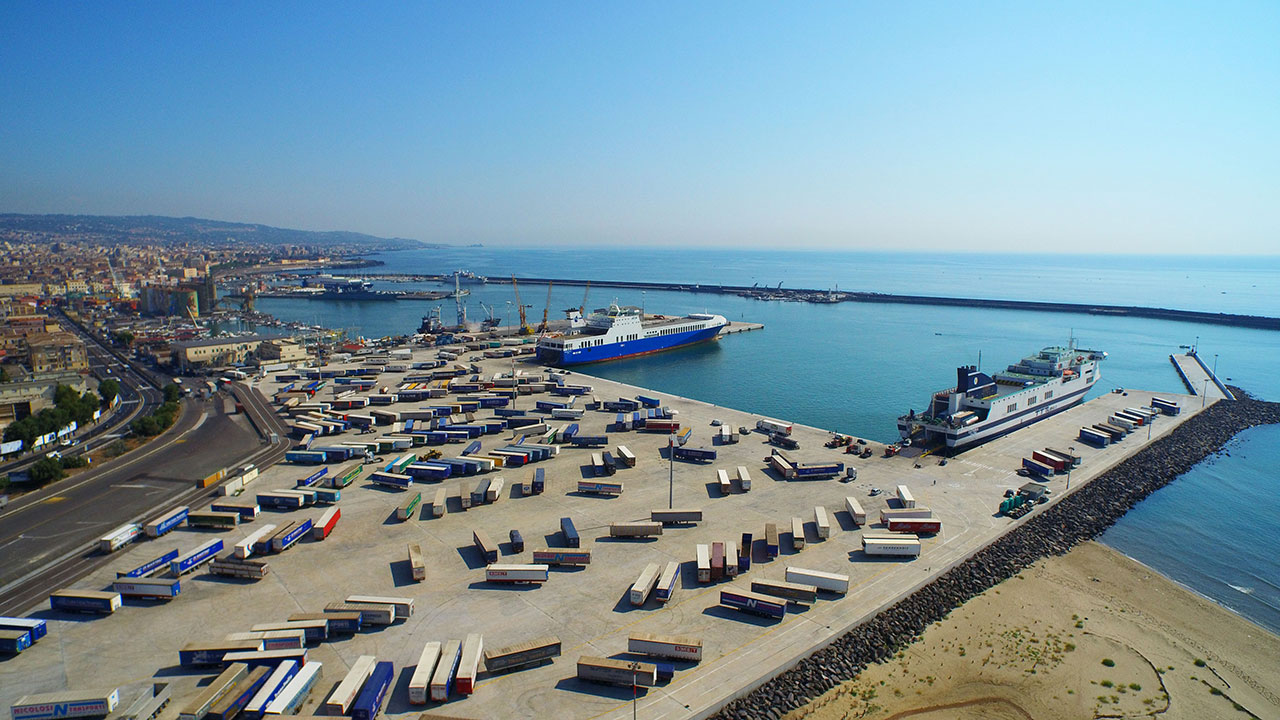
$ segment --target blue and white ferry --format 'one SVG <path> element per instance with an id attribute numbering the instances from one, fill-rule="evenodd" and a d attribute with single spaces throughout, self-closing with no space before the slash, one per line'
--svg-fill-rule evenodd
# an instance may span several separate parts
<path id="1" fill-rule="evenodd" d="M 729 322 L 721 315 L 693 314 L 680 317 L 657 315 L 644 315 L 641 309 L 633 306 L 618 306 L 615 302 L 609 308 L 596 310 L 584 320 L 576 311 L 570 314 L 570 332 L 563 334 L 549 334 L 539 339 L 536 349 L 538 360 L 549 365 L 564 366 L 604 361 L 658 352 L 714 339 Z"/>

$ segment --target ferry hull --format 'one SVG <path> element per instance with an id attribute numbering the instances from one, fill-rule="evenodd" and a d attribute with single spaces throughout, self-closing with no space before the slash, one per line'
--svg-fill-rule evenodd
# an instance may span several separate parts
<path id="1" fill-rule="evenodd" d="M 722 327 L 717 325 L 692 332 L 627 341 L 593 347 L 562 351 L 539 347 L 537 353 L 538 360 L 546 364 L 561 367 L 614 360 L 655 353 L 687 346 L 716 339 Z"/>

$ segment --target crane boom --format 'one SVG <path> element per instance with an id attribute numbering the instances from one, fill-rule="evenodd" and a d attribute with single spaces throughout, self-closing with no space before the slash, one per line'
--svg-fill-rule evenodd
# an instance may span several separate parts
<path id="1" fill-rule="evenodd" d="M 549 280 L 547 299 L 541 323 L 537 330 L 540 333 L 545 333 L 548 329 L 548 316 L 551 299 L 552 289 L 552 284 Z"/>
<path id="2" fill-rule="evenodd" d="M 521 301 L 518 291 L 518 285 L 515 277 L 513 274 L 512 279 L 513 290 L 515 295 L 520 324 L 519 331 L 520 335 L 528 335 L 532 333 L 532 328 L 528 325 L 526 317 L 525 305 Z"/>

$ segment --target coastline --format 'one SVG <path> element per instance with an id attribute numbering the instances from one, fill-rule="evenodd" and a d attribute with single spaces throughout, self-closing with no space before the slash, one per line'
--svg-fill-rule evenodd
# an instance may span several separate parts
<path id="1" fill-rule="evenodd" d="M 803 707 L 878 663 L 884 663 L 907 651 L 930 626 L 947 618 L 958 607 L 1009 580 L 1044 558 L 1064 555 L 1081 543 L 1095 539 L 1137 503 L 1222 448 L 1240 432 L 1249 427 L 1280 422 L 1280 404 L 1258 400 L 1234 387 L 1239 401 L 1219 401 L 1151 445 L 1065 497 L 943 575 L 762 684 L 723 706 L 713 718 L 776 718 Z M 1219 605 L 1216 610 L 1245 621 Z M 1008 717 L 1030 717 L 1021 712 Z"/>
<path id="2" fill-rule="evenodd" d="M 829 720 L 850 717 L 932 720 L 936 718 L 1029 717 L 1048 720 L 1089 717 L 1126 717 L 1158 714 L 1168 718 L 1241 717 L 1280 718 L 1280 667 L 1273 662 L 1280 653 L 1280 637 L 1113 549 L 1090 541 L 1062 556 L 1046 558 L 960 606 L 892 659 L 876 664 L 808 704 L 783 716 L 790 720 Z"/>

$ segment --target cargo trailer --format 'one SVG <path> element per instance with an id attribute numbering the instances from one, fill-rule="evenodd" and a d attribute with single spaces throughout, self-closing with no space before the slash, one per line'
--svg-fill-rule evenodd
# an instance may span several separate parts
<path id="1" fill-rule="evenodd" d="M 649 563 L 641 573 L 630 589 L 628 595 L 631 606 L 641 606 L 645 603 L 657 582 L 661 567 L 656 563 Z"/>
<path id="2" fill-rule="evenodd" d="M 560 520 L 561 530 L 566 546 L 572 548 L 576 548 L 580 547 L 580 537 L 570 517 L 565 517 Z"/>
<path id="3" fill-rule="evenodd" d="M 430 690 L 430 681 L 440 661 L 442 644 L 437 641 L 431 641 L 426 643 L 408 683 L 408 699 L 411 704 L 419 705 L 428 703 Z"/>
<path id="4" fill-rule="evenodd" d="M 394 621 L 396 613 L 394 608 L 385 604 L 334 602 L 326 605 L 324 609 L 324 613 L 340 613 L 359 612 L 362 626 L 380 626 L 391 625 Z"/>
<path id="5" fill-rule="evenodd" d="M 711 580 L 719 580 L 724 577 L 725 561 L 725 550 L 723 542 L 713 542 L 711 545 Z"/>
<path id="6" fill-rule="evenodd" d="M 513 552 L 518 554 L 524 552 L 525 548 L 525 543 L 522 535 L 519 530 L 515 529 L 509 530 L 509 540 L 511 544 Z"/>
<path id="7" fill-rule="evenodd" d="M 918 540 L 908 539 L 891 539 L 862 537 L 863 552 L 868 555 L 903 556 L 918 557 L 922 551 Z"/>
<path id="8" fill-rule="evenodd" d="M 698 582 L 703 583 L 711 582 L 712 578 L 711 571 L 711 553 L 710 546 L 703 544 L 698 544 L 696 547 L 696 558 L 697 578 Z"/>
<path id="9" fill-rule="evenodd" d="M 1066 451 L 1045 447 L 1044 452 L 1062 459 L 1068 468 L 1080 467 L 1081 462 L 1081 457 Z"/>
<path id="10" fill-rule="evenodd" d="M 744 466 L 737 466 L 736 473 L 738 483 L 743 492 L 749 492 L 751 488 L 751 479 L 748 469 Z"/>
<path id="11" fill-rule="evenodd" d="M 916 502 L 914 496 L 906 485 L 898 485 L 896 489 L 896 494 L 901 508 L 915 508 Z"/>
<path id="12" fill-rule="evenodd" d="M 113 530 L 98 540 L 98 548 L 101 553 L 107 554 L 119 549 L 132 542 L 142 534 L 142 527 L 133 523 L 128 523 Z"/>
<path id="13" fill-rule="evenodd" d="M 765 536 L 766 556 L 770 558 L 778 557 L 780 550 L 779 534 L 775 523 L 767 523 L 765 527 Z"/>
<path id="14" fill-rule="evenodd" d="M 660 509 L 650 510 L 651 522 L 663 524 L 683 524 L 700 522 L 703 517 L 702 509 Z"/>
<path id="15" fill-rule="evenodd" d="M 577 679 L 591 682 L 620 685 L 653 687 L 658 683 L 656 664 L 587 656 L 581 656 L 577 662 Z"/>
<path id="16" fill-rule="evenodd" d="M 376 656 L 365 655 L 359 657 L 352 665 L 350 670 L 329 697 L 323 706 L 328 715 L 347 715 L 353 707 L 362 688 L 373 672 L 377 663 Z"/>
<path id="17" fill-rule="evenodd" d="M 132 578 L 130 579 L 117 579 L 113 586 L 113 590 L 122 596 L 140 599 L 157 600 L 168 600 L 180 594 L 181 588 L 178 578 L 157 579 L 141 578 Z"/>
<path id="18" fill-rule="evenodd" d="M 256 530 L 234 545 L 232 553 L 236 557 L 243 559 L 250 557 L 265 543 L 265 547 L 262 547 L 262 552 L 270 552 L 269 541 L 277 530 L 277 526 L 273 524 L 266 524 Z"/>
<path id="19" fill-rule="evenodd" d="M 323 669 L 322 663 L 311 661 L 299 669 L 297 673 L 279 692 L 276 696 L 267 706 L 264 713 L 264 717 L 272 716 L 293 715 L 304 703 L 321 678 Z M 304 720 L 300 715 L 297 720 Z"/>
<path id="20" fill-rule="evenodd" d="M 1067 460 L 1052 453 L 1041 451 L 1033 451 L 1031 459 L 1044 465 L 1050 467 L 1053 471 L 1058 473 L 1065 472 L 1067 467 Z"/>
<path id="21" fill-rule="evenodd" d="M 352 595 L 346 598 L 345 603 L 360 605 L 369 604 L 390 606 L 394 611 L 394 619 L 405 620 L 412 616 L 415 608 L 415 603 L 412 598 L 388 596 Z"/>
<path id="22" fill-rule="evenodd" d="M 486 569 L 486 582 L 521 584 L 546 582 L 548 578 L 549 566 L 545 564 L 491 564 Z"/>
<path id="23" fill-rule="evenodd" d="M 543 468 L 537 468 L 534 472 L 532 483 L 532 490 L 533 494 L 541 494 L 545 489 L 545 472 Z"/>
<path id="24" fill-rule="evenodd" d="M 121 595 L 116 592 L 85 590 L 62 589 L 53 592 L 50 596 L 51 610 L 67 612 L 80 612 L 110 614 L 121 607 Z M 5 626 L 3 619 L 0 619 L 0 628 Z"/>
<path id="25" fill-rule="evenodd" d="M 57 692 L 22 696 L 11 707 L 12 720 L 49 720 L 68 718 L 106 716 L 114 710 L 119 701 L 118 688 L 103 692 Z"/>
<path id="26" fill-rule="evenodd" d="M 781 598 L 801 604 L 814 604 L 817 599 L 818 588 L 812 584 L 808 584 L 784 581 L 761 579 L 751 581 L 751 591 L 758 593 Z"/>
<path id="27" fill-rule="evenodd" d="M 36 642 L 47 635 L 47 624 L 45 620 L 37 618 L 7 617 L 0 617 L 0 629 L 10 630 L 28 633 L 32 642 Z"/>
<path id="28" fill-rule="evenodd" d="M 722 590 L 720 594 L 720 605 L 733 609 L 770 618 L 779 619 L 785 617 L 786 607 L 786 601 L 780 599 L 758 594 L 745 590 L 731 588 Z"/>
<path id="29" fill-rule="evenodd" d="M 256 494 L 256 500 L 259 506 L 270 509 L 290 511 L 302 508 L 305 502 L 302 496 L 294 493 L 282 492 L 265 492 Z"/>
<path id="30" fill-rule="evenodd" d="M 741 536 L 739 558 L 739 572 L 742 573 L 749 571 L 751 566 L 753 551 L 753 534 L 744 532 Z"/>
<path id="31" fill-rule="evenodd" d="M 408 560 L 413 580 L 420 582 L 426 579 L 426 569 L 420 545 L 415 543 L 410 543 L 408 546 Z"/>
<path id="32" fill-rule="evenodd" d="M 610 537 L 619 538 L 644 538 L 663 535 L 663 524 L 659 522 L 634 522 L 632 523 L 610 523 L 609 530 Z"/>
<path id="33" fill-rule="evenodd" d="M 916 534 L 935 534 L 941 532 L 942 526 L 941 521 L 935 518 L 892 518 L 887 523 L 889 532 L 902 532 Z"/>
<path id="34" fill-rule="evenodd" d="M 1030 458 L 1022 458 L 1022 467 L 1029 473 L 1034 476 L 1048 478 L 1054 474 L 1053 468 L 1045 464 Z"/>
<path id="35" fill-rule="evenodd" d="M 635 455 L 624 445 L 619 445 L 616 449 L 617 458 L 619 462 L 627 467 L 635 467 L 637 459 Z"/>
<path id="36" fill-rule="evenodd" d="M 1101 432 L 1092 428 L 1082 426 L 1079 430 L 1078 437 L 1080 441 L 1085 442 L 1098 447 L 1106 447 L 1111 443 L 1111 438 L 1110 434 Z"/>
<path id="37" fill-rule="evenodd" d="M 667 602 L 671 599 L 678 584 L 680 575 L 679 568 L 679 563 L 672 561 L 668 563 L 659 576 L 654 591 L 654 597 L 661 602 Z"/>
<path id="38" fill-rule="evenodd" d="M 785 571 L 785 580 L 788 582 L 815 586 L 819 589 L 844 594 L 848 592 L 849 584 L 849 579 L 847 575 L 807 569 L 796 567 L 787 567 Z"/>
<path id="39" fill-rule="evenodd" d="M 397 507 L 395 512 L 397 520 L 404 521 L 411 519 L 414 513 L 417 509 L 422 499 L 422 492 L 410 492 L 406 498 Z"/>
<path id="40" fill-rule="evenodd" d="M 480 633 L 469 633 L 463 641 L 459 663 L 456 673 L 455 686 L 459 693 L 466 695 L 473 694 L 475 687 L 475 682 L 483 652 L 483 639 Z"/>
<path id="41" fill-rule="evenodd" d="M 583 550 L 556 550 L 547 549 L 543 550 L 533 550 L 532 559 L 535 564 L 556 565 L 586 565 L 591 563 L 591 551 Z"/>
<path id="42" fill-rule="evenodd" d="M 826 539 L 830 537 L 831 531 L 831 526 L 826 509 L 822 506 L 815 506 L 814 513 L 816 532 L 819 539 Z"/>
<path id="43" fill-rule="evenodd" d="M 281 662 L 268 677 L 257 693 L 252 697 L 244 708 L 242 717 L 248 720 L 259 720 L 263 715 L 267 707 L 280 693 L 296 675 L 301 665 L 295 660 Z"/>
<path id="44" fill-rule="evenodd" d="M 478 529 L 473 531 L 473 543 L 481 555 L 486 564 L 496 563 L 498 559 L 498 547 L 483 530 Z"/>
<path id="45" fill-rule="evenodd" d="M 182 525 L 185 521 L 189 512 L 189 507 L 183 506 L 170 510 L 144 525 L 144 529 L 147 536 L 152 538 L 159 537 Z"/>
<path id="46" fill-rule="evenodd" d="M 307 519 L 305 520 L 291 523 L 271 537 L 270 543 L 272 552 L 280 553 L 291 547 L 313 530 L 313 520 Z"/>
<path id="47" fill-rule="evenodd" d="M 914 518 L 932 518 L 932 511 L 929 507 L 919 506 L 912 508 L 885 508 L 880 511 L 880 523 L 887 524 L 891 519 Z"/>
<path id="48" fill-rule="evenodd" d="M 251 668 L 244 678 L 234 684 L 230 690 L 211 706 L 206 717 L 210 720 L 233 720 L 258 692 L 265 683 L 273 668 L 256 666 Z"/>
<path id="49" fill-rule="evenodd" d="M 1120 428 L 1127 433 L 1132 432 L 1138 427 L 1138 423 L 1130 420 L 1117 413 L 1114 413 L 1108 417 L 1107 423 Z"/>
<path id="50" fill-rule="evenodd" d="M 736 543 L 733 541 L 727 541 L 724 543 L 725 549 L 724 568 L 724 572 L 727 577 L 736 577 L 739 571 L 738 552 Z"/>
<path id="51" fill-rule="evenodd" d="M 260 507 L 256 502 L 241 500 L 220 500 L 213 502 L 210 506 L 210 510 L 216 512 L 228 512 L 237 513 L 240 517 L 239 519 L 241 523 L 247 522 L 256 518 L 260 512 Z"/>
<path id="52" fill-rule="evenodd" d="M 490 673 L 501 672 L 536 664 L 548 659 L 561 656 L 561 643 L 558 637 L 546 636 L 522 643 L 496 649 L 485 649 L 483 657 L 486 670 Z"/>
<path id="53" fill-rule="evenodd" d="M 256 580 L 264 578 L 269 573 L 269 566 L 265 561 L 237 558 L 231 553 L 227 553 L 214 558 L 209 564 L 209 572 L 214 575 Z"/>
<path id="54" fill-rule="evenodd" d="M 627 652 L 635 654 L 640 654 L 698 663 L 702 658 L 703 645 L 701 639 L 688 636 L 671 636 L 637 632 L 629 635 Z"/>
<path id="55" fill-rule="evenodd" d="M 766 433 L 779 433 L 785 435 L 792 435 L 792 424 L 786 423 L 776 420 L 766 418 L 757 421 L 756 428 Z"/>
<path id="56" fill-rule="evenodd" d="M 791 518 L 791 534 L 794 552 L 798 552 L 804 549 L 806 542 L 806 537 L 802 518 L 796 517 Z"/>
<path id="57" fill-rule="evenodd" d="M 18 630 L 0 629 L 0 653 L 11 655 L 15 655 L 30 647 L 33 641 L 32 640 L 30 631 Z"/>
<path id="58" fill-rule="evenodd" d="M 579 480 L 577 484 L 577 492 L 582 493 L 608 495 L 618 495 L 622 494 L 624 487 L 623 482 L 603 481 L 591 481 Z"/>
<path id="59" fill-rule="evenodd" d="M 257 642 L 261 643 L 261 650 L 301 649 L 306 647 L 308 640 L 307 630 L 301 627 L 295 628 L 291 627 L 287 629 L 257 630 L 226 634 L 225 641 L 238 641 Z M 252 650 L 247 649 L 235 652 L 247 652 Z M 314 641 L 319 642 L 324 639 Z"/>
<path id="60" fill-rule="evenodd" d="M 388 695 L 395 677 L 394 666 L 391 662 L 384 661 L 376 663 L 373 670 L 350 709 L 351 720 L 374 720 L 381 711 Z"/>
<path id="61" fill-rule="evenodd" d="M 717 456 L 717 451 L 713 449 L 697 447 L 681 446 L 675 446 L 671 451 L 675 459 L 694 462 L 712 462 L 716 460 Z"/>
<path id="62" fill-rule="evenodd" d="M 440 660 L 430 681 L 430 697 L 432 701 L 442 702 L 447 700 L 453 685 L 455 675 L 461 660 L 461 650 L 462 642 L 458 640 L 449 640 L 444 644 Z"/>
<path id="63" fill-rule="evenodd" d="M 179 651 L 179 665 L 183 667 L 213 666 L 225 664 L 224 659 L 227 653 L 260 650 L 264 644 L 259 640 L 227 640 L 208 642 L 187 643 Z"/>
<path id="64" fill-rule="evenodd" d="M 375 471 L 369 475 L 369 481 L 380 486 L 389 487 L 397 489 L 407 489 L 413 485 L 413 480 L 411 476 L 381 471 Z"/>
<path id="65" fill-rule="evenodd" d="M 201 720 L 207 716 L 213 705 L 234 689 L 235 685 L 246 677 L 249 672 L 249 668 L 243 664 L 236 663 L 229 666 L 188 703 L 179 715 L 179 720 Z"/>
<path id="66" fill-rule="evenodd" d="M 730 478 L 726 470 L 722 469 L 717 469 L 716 471 L 718 487 L 722 495 L 729 495 L 732 491 L 732 486 Z"/>
<path id="67" fill-rule="evenodd" d="M 846 497 L 845 507 L 853 522 L 857 526 L 861 526 L 866 524 L 867 520 L 866 514 L 859 501 L 852 497 Z"/>
<path id="68" fill-rule="evenodd" d="M 323 513 L 318 521 L 313 525 L 312 532 L 312 536 L 313 540 L 322 540 L 328 537 L 341 517 L 341 508 L 331 507 Z"/>

